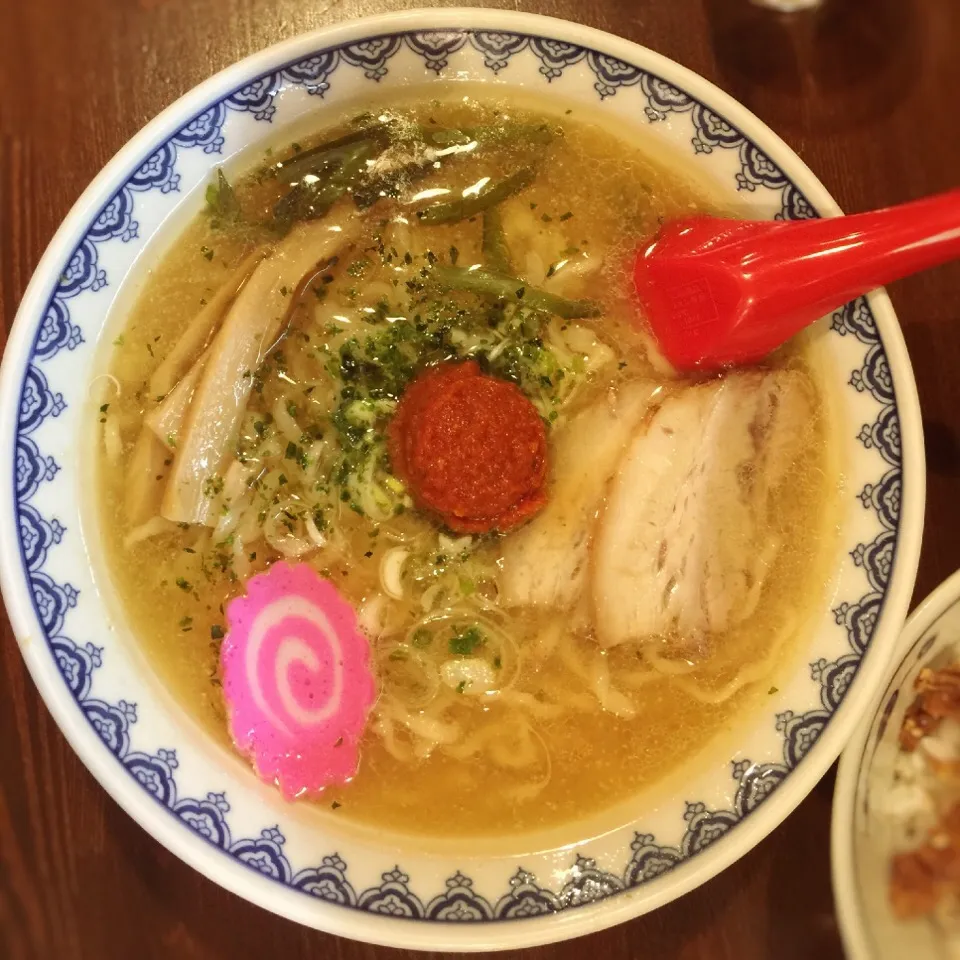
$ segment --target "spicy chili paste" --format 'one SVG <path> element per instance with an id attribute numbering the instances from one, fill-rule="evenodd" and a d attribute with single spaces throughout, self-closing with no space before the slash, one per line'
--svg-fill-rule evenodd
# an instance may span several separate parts
<path id="1" fill-rule="evenodd" d="M 506 531 L 534 515 L 547 501 L 544 487 L 547 465 L 546 435 L 543 422 L 533 404 L 514 384 L 482 373 L 475 361 L 436 366 L 419 375 L 405 391 L 387 434 L 394 472 L 406 483 L 417 506 L 436 514 L 454 531 L 469 532 Z"/>

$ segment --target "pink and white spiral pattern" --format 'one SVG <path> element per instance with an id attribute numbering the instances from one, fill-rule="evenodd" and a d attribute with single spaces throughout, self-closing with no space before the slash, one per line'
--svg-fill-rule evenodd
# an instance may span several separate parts
<path id="1" fill-rule="evenodd" d="M 355 612 L 330 583 L 320 577 L 308 565 L 279 563 L 248 582 L 246 595 L 231 601 L 226 610 L 229 628 L 221 649 L 221 662 L 232 737 L 238 749 L 251 758 L 260 778 L 276 784 L 288 799 L 319 791 L 331 783 L 347 781 L 357 772 L 357 744 L 374 698 L 374 682 L 370 671 L 368 642 L 357 627 Z"/>

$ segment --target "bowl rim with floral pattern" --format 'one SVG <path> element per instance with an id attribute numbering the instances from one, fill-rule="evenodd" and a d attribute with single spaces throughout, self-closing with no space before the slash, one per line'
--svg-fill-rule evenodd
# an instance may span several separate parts
<path id="1" fill-rule="evenodd" d="M 173 219 L 200 208 L 203 186 L 216 166 L 303 114 L 391 87 L 464 79 L 549 91 L 660 138 L 761 217 L 796 218 L 841 213 L 829 194 L 785 143 L 740 104 L 695 73 L 633 42 L 574 23 L 517 12 L 459 9 L 410 11 L 339 24 L 290 39 L 246 58 L 196 87 L 150 122 L 108 163 L 70 211 L 41 260 L 20 305 L 0 369 L 0 584 L 20 649 L 39 692 L 76 753 L 120 806 L 177 856 L 222 886 L 280 915 L 329 932 L 376 943 L 435 950 L 498 950 L 570 938 L 638 916 L 684 894 L 727 867 L 773 830 L 809 792 L 838 754 L 882 680 L 912 592 L 922 532 L 925 481 L 921 420 L 912 369 L 892 307 L 882 290 L 852 303 L 821 321 L 814 335 L 832 370 L 844 458 L 843 508 L 837 561 L 801 659 L 725 754 L 694 770 L 663 803 L 645 804 L 615 828 L 520 852 L 479 841 L 452 854 L 406 837 L 374 837 L 283 802 L 176 707 L 112 610 L 111 585 L 98 566 L 95 530 L 84 496 L 92 417 L 87 391 L 101 353 L 146 261 L 162 244 Z"/>
<path id="2" fill-rule="evenodd" d="M 937 586 L 912 612 L 904 627 L 885 680 L 840 757 L 834 792 L 831 823 L 831 866 L 835 903 L 844 946 L 848 960 L 878 960 L 900 956 L 906 948 L 918 956 L 941 956 L 935 928 L 924 920 L 899 921 L 893 914 L 887 895 L 888 876 L 886 857 L 896 851 L 899 837 L 887 828 L 890 818 L 883 804 L 870 802 L 876 791 L 890 791 L 894 787 L 891 751 L 896 751 L 903 715 L 913 699 L 913 683 L 920 670 L 929 665 L 941 666 L 956 661 L 960 637 L 960 569 Z"/>

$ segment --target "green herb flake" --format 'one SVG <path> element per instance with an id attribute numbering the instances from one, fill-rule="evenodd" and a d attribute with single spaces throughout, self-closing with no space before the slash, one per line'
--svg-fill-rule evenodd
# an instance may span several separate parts
<path id="1" fill-rule="evenodd" d="M 224 485 L 224 478 L 218 475 L 212 475 L 204 480 L 203 485 L 203 495 L 208 498 L 212 498 L 218 495 L 222 492 Z"/>
<path id="2" fill-rule="evenodd" d="M 350 277 L 358 278 L 362 276 L 370 264 L 370 260 L 364 259 L 355 260 L 348 266 L 346 271 Z"/>
<path id="3" fill-rule="evenodd" d="M 450 653 L 459 656 L 469 656 L 486 642 L 478 626 L 473 625 L 461 633 L 456 633 L 448 639 L 448 648 Z"/>
<path id="4" fill-rule="evenodd" d="M 413 646 L 417 648 L 422 649 L 430 645 L 432 641 L 432 636 L 429 630 L 423 626 L 414 631 L 411 640 Z"/>
<path id="5" fill-rule="evenodd" d="M 211 640 L 221 640 L 224 636 L 224 630 L 222 626 L 217 624 L 211 626 L 210 630 Z"/>
<path id="6" fill-rule="evenodd" d="M 221 168 L 217 168 L 216 181 L 209 183 L 205 192 L 207 211 L 213 219 L 213 227 L 220 226 L 222 221 L 235 221 L 240 218 L 241 209 L 235 191 Z"/>
<path id="7" fill-rule="evenodd" d="M 179 622 L 180 629 L 184 632 L 188 632 L 192 630 L 193 618 L 189 616 L 183 616 Z"/>
<path id="8" fill-rule="evenodd" d="M 181 576 L 177 578 L 175 582 L 178 587 L 185 592 L 189 592 L 192 588 L 192 584 Z"/>
<path id="9" fill-rule="evenodd" d="M 214 250 L 204 245 L 200 249 L 201 254 L 209 261 L 213 260 L 214 254 Z"/>

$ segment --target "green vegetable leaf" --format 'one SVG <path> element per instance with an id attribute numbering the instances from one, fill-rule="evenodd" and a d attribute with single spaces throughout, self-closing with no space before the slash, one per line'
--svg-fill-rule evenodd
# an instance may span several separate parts
<path id="1" fill-rule="evenodd" d="M 208 185 L 205 192 L 205 198 L 208 212 L 214 220 L 214 226 L 235 222 L 241 218 L 241 209 L 239 201 L 233 188 L 222 169 L 218 167 L 215 180 Z"/>
<path id="2" fill-rule="evenodd" d="M 440 265 L 433 268 L 433 275 L 439 285 L 448 289 L 461 290 L 498 298 L 521 300 L 529 307 L 567 319 L 573 319 L 598 316 L 600 312 L 599 304 L 585 300 L 571 300 L 527 285 L 517 278 L 488 270 Z"/>
<path id="3" fill-rule="evenodd" d="M 412 641 L 413 646 L 419 648 L 423 648 L 428 647 L 432 640 L 432 636 L 429 630 L 423 626 L 413 632 Z"/>
<path id="4" fill-rule="evenodd" d="M 451 654 L 459 656 L 469 656 L 485 643 L 485 639 L 478 626 L 473 625 L 461 633 L 456 633 L 448 640 L 448 649 Z"/>
<path id="5" fill-rule="evenodd" d="M 431 205 L 425 209 L 418 211 L 417 216 L 422 222 L 430 224 L 454 222 L 482 213 L 528 187 L 534 181 L 534 171 L 529 168 L 524 168 L 496 183 L 487 183 L 474 194 Z"/>

